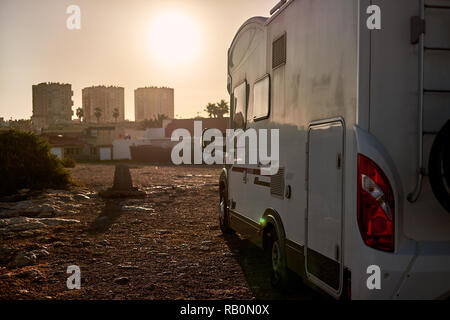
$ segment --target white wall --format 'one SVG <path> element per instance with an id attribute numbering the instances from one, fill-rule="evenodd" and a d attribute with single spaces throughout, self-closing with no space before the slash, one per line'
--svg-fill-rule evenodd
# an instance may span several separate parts
<path id="1" fill-rule="evenodd" d="M 130 146 L 137 145 L 139 145 L 150 144 L 150 140 L 142 139 L 132 139 L 130 140 L 114 140 L 113 143 L 113 159 L 116 160 L 131 160 L 131 157 Z"/>
<path id="2" fill-rule="evenodd" d="M 111 147 L 100 147 L 99 150 L 100 156 L 100 160 L 103 161 L 107 161 L 112 160 L 112 156 Z"/>
<path id="3" fill-rule="evenodd" d="M 161 139 L 165 138 L 165 128 L 150 128 L 145 131 L 145 133 L 144 138 L 149 139 Z"/>
<path id="4" fill-rule="evenodd" d="M 124 134 L 130 136 L 132 140 L 133 139 L 141 139 L 145 137 L 146 131 L 144 130 L 138 130 L 130 129 L 126 128 L 124 131 Z"/>

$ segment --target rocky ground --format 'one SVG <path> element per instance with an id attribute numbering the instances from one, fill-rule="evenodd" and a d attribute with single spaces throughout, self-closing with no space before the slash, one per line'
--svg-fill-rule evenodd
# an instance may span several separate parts
<path id="1" fill-rule="evenodd" d="M 218 195 L 217 184 L 220 168 L 131 165 L 133 183 L 148 194 L 144 199 L 104 200 L 98 197 L 97 192 L 113 184 L 114 164 L 81 164 L 70 170 L 73 178 L 80 186 L 69 191 L 47 190 L 40 193 L 30 193 L 25 189 L 17 199 L 22 201 L 0 203 L 0 299 L 278 299 L 311 299 L 320 297 L 302 284 L 299 279 L 294 279 L 287 293 L 281 293 L 271 288 L 268 279 L 268 265 L 263 252 L 238 235 L 223 236 L 218 226 L 217 209 Z M 67 268 L 72 265 L 80 266 L 81 274 L 81 290 L 67 290 Z"/>

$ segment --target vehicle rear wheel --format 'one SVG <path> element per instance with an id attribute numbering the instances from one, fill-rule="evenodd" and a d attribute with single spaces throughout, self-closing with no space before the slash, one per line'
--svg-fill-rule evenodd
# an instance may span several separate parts
<path id="1" fill-rule="evenodd" d="M 220 190 L 219 214 L 219 223 L 221 231 L 225 234 L 229 234 L 234 232 L 233 231 L 230 227 L 229 218 L 228 205 L 228 198 L 226 185 L 221 185 Z"/>
<path id="2" fill-rule="evenodd" d="M 450 121 L 448 121 L 441 131 L 440 131 L 433 144 L 429 161 L 429 177 L 432 189 L 436 197 L 442 206 L 450 213 Z"/>
<path id="3" fill-rule="evenodd" d="M 285 250 L 282 246 L 282 243 L 279 239 L 279 237 L 274 229 L 269 233 L 270 245 L 269 249 L 270 254 L 271 272 L 271 282 L 274 287 L 280 289 L 285 289 L 287 285 L 288 281 L 288 272 L 286 262 Z"/>

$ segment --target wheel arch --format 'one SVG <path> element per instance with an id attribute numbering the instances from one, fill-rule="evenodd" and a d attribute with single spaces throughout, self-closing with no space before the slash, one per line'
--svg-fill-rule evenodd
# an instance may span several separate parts
<path id="1" fill-rule="evenodd" d="M 225 185 L 225 187 L 228 187 L 228 172 L 226 168 L 223 168 L 220 175 L 219 182 L 219 193 L 223 185 Z M 228 193 L 228 190 L 227 191 Z"/>
<path id="2" fill-rule="evenodd" d="M 267 239 L 266 234 L 271 230 L 269 229 L 274 228 L 279 237 L 282 244 L 284 250 L 286 235 L 283 223 L 280 215 L 276 210 L 272 208 L 267 208 L 262 217 L 262 225 L 263 223 L 262 232 L 262 240 L 263 248 L 267 250 Z"/>

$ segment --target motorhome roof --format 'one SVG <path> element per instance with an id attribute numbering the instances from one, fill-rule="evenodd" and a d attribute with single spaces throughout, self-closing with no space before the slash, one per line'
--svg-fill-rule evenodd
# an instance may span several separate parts
<path id="1" fill-rule="evenodd" d="M 231 44 L 230 48 L 232 47 L 237 37 L 245 26 L 251 23 L 259 23 L 265 25 L 267 25 L 286 8 L 295 0 L 281 0 L 271 11 L 271 16 L 269 17 L 256 16 L 249 19 L 243 23 L 236 33 Z"/>
<path id="2" fill-rule="evenodd" d="M 249 19 L 243 23 L 236 33 L 232 41 L 229 49 L 231 49 L 240 33 L 246 26 L 252 23 L 257 23 L 263 25 L 264 25 L 269 18 L 265 17 L 257 16 Z"/>

